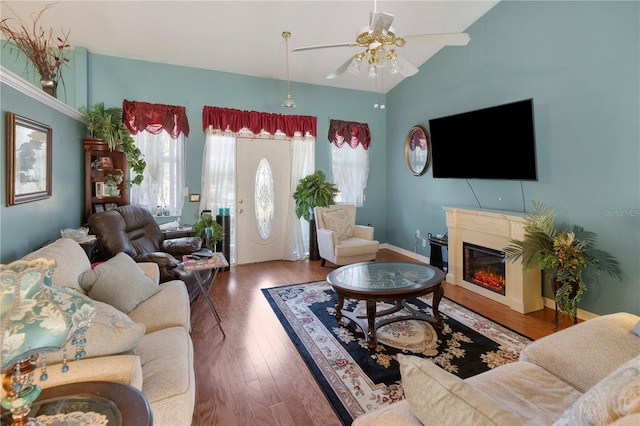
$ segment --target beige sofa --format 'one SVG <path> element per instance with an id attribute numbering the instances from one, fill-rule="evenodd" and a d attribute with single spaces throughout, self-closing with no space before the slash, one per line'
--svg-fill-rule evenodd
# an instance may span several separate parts
<path id="1" fill-rule="evenodd" d="M 640 316 L 624 313 L 617 313 L 592 319 L 533 342 L 524 349 L 518 362 L 505 365 L 464 380 L 458 378 L 425 359 L 412 356 L 399 356 L 402 380 L 406 399 L 360 416 L 353 422 L 353 426 L 378 425 L 476 425 L 481 424 L 510 425 L 582 425 L 591 424 L 640 425 Z"/>
<path id="2" fill-rule="evenodd" d="M 138 388 L 147 398 L 151 407 L 155 426 L 186 426 L 191 424 L 195 400 L 195 378 L 193 360 L 193 348 L 190 336 L 190 305 L 187 290 L 182 281 L 170 281 L 158 285 L 159 275 L 158 265 L 152 263 L 135 264 L 151 279 L 147 284 L 158 287 L 152 291 L 153 295 L 140 303 L 127 314 L 105 303 L 94 300 L 96 308 L 96 317 L 86 334 L 87 342 L 86 347 L 87 357 L 69 363 L 70 370 L 66 373 L 60 373 L 60 366 L 52 363 L 61 362 L 61 352 L 47 355 L 49 379 L 37 383 L 44 388 L 67 383 L 87 381 L 111 381 L 127 384 Z M 83 248 L 74 240 L 62 238 L 52 244 L 28 254 L 23 259 L 47 258 L 55 260 L 57 265 L 52 278 L 52 284 L 73 288 L 87 295 L 87 291 L 78 284 L 82 274 L 92 268 Z M 120 289 L 120 295 L 127 292 Z M 71 351 L 69 358 L 74 358 Z"/>

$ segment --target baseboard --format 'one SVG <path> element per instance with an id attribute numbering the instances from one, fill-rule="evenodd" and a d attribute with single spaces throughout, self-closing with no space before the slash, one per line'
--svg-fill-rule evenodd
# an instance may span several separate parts
<path id="1" fill-rule="evenodd" d="M 386 243 L 380 244 L 380 248 L 390 250 L 414 259 L 428 264 L 430 263 L 429 257 L 424 256 L 408 250 Z M 599 316 L 598 314 L 592 313 L 584 310 L 578 309 L 577 314 L 578 319 L 582 320 L 586 320 L 595 318 Z M 551 309 L 555 309 L 555 301 L 552 299 L 543 296 L 544 306 Z"/>
<path id="2" fill-rule="evenodd" d="M 387 249 L 422 262 L 429 264 L 430 262 L 430 258 L 419 254 L 399 247 L 386 243 L 381 243 L 379 248 L 383 249 Z"/>

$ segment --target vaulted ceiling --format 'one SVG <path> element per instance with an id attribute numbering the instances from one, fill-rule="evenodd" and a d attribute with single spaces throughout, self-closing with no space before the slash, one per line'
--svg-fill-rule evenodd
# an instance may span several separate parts
<path id="1" fill-rule="evenodd" d="M 498 2 L 481 0 L 407 1 L 394 0 L 384 1 L 178 1 L 89 1 L 61 0 L 42 15 L 40 22 L 45 29 L 53 28 L 55 35 L 62 30 L 70 32 L 69 40 L 72 45 L 85 47 L 92 53 L 276 79 L 287 80 L 284 31 L 290 31 L 289 50 L 304 46 L 351 42 L 355 40 L 356 32 L 369 24 L 369 15 L 374 9 L 395 15 L 393 26 L 397 35 L 463 32 Z M 362 49 L 351 47 L 333 48 L 289 53 L 290 77 L 294 93 L 296 82 L 385 93 L 399 83 L 404 77 L 384 72 L 382 78 L 368 78 L 365 71 L 359 75 L 345 74 L 332 81 L 325 77 Z M 0 16 L 4 19 L 15 15 L 30 20 L 29 16 L 51 2 L 33 1 L 3 1 L 1 5 Z M 417 68 L 440 50 L 440 46 L 413 46 L 409 42 L 398 51 Z M 445 49 L 465 49 L 452 46 Z"/>

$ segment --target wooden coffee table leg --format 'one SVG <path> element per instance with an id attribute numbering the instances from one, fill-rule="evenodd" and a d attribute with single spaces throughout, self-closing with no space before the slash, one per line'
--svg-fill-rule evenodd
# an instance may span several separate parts
<path id="1" fill-rule="evenodd" d="M 336 306 L 336 319 L 339 321 L 343 316 L 341 311 L 342 311 L 344 304 L 344 296 L 338 293 L 337 295 L 338 299 L 338 302 Z"/>
<path id="2" fill-rule="evenodd" d="M 443 318 L 439 311 L 439 304 L 444 294 L 444 289 L 440 283 L 434 290 L 433 295 L 433 316 L 437 322 L 435 325 L 439 328 L 444 327 Z"/>
<path id="3" fill-rule="evenodd" d="M 375 299 L 368 299 L 366 302 L 368 329 L 366 333 L 368 345 L 368 348 L 371 350 L 375 349 L 377 345 L 376 334 L 375 322 L 376 316 L 376 303 Z"/>

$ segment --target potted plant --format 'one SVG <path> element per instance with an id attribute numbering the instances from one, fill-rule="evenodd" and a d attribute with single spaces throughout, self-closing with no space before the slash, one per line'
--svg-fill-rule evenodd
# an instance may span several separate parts
<path id="1" fill-rule="evenodd" d="M 313 208 L 317 206 L 326 207 L 335 204 L 335 196 L 339 191 L 334 184 L 326 182 L 326 175 L 320 169 L 314 173 L 306 176 L 300 180 L 293 195 L 296 205 L 296 213 L 298 218 L 303 218 L 310 222 L 313 218 Z"/>
<path id="2" fill-rule="evenodd" d="M 607 252 L 595 248 L 596 235 L 576 225 L 564 225 L 556 228 L 554 224 L 555 214 L 552 209 L 542 203 L 534 202 L 534 211 L 526 217 L 524 238 L 520 240 L 511 240 L 509 246 L 504 249 L 506 259 L 513 261 L 522 259 L 524 269 L 536 267 L 547 272 L 551 280 L 557 309 L 565 313 L 575 321 L 577 317 L 577 306 L 586 288 L 583 277 L 584 272 L 589 271 L 598 274 L 605 270 L 612 278 L 621 279 L 623 275 L 618 262 Z"/>
<path id="3" fill-rule="evenodd" d="M 204 210 L 198 218 L 194 226 L 194 234 L 202 239 L 203 245 L 209 249 L 215 252 L 215 247 L 218 242 L 222 240 L 223 236 L 223 230 L 221 225 L 215 220 L 210 211 Z"/>
<path id="4" fill-rule="evenodd" d="M 126 154 L 127 163 L 134 176 L 132 179 L 127 182 L 128 186 L 135 184 L 139 185 L 143 180 L 143 174 L 146 164 L 139 148 L 135 145 L 135 141 L 124 124 L 122 117 L 122 108 L 116 107 L 106 108 L 103 102 L 94 105 L 91 110 L 81 106 L 80 110 L 87 122 L 87 129 L 90 137 L 104 141 L 111 150 L 118 149 Z"/>
<path id="5" fill-rule="evenodd" d="M 105 185 L 108 187 L 107 192 L 112 196 L 116 197 L 120 195 L 120 191 L 119 186 L 123 181 L 123 171 L 118 169 L 112 173 L 105 175 Z"/>
<path id="6" fill-rule="evenodd" d="M 339 191 L 334 184 L 326 182 L 326 175 L 320 169 L 314 173 L 303 177 L 299 182 L 293 195 L 296 206 L 296 214 L 298 218 L 303 218 L 309 222 L 309 239 L 310 243 L 309 252 L 309 256 L 310 260 L 319 260 L 320 256 L 318 251 L 315 221 L 313 210 L 315 206 L 326 207 L 335 204 L 335 196 Z"/>

